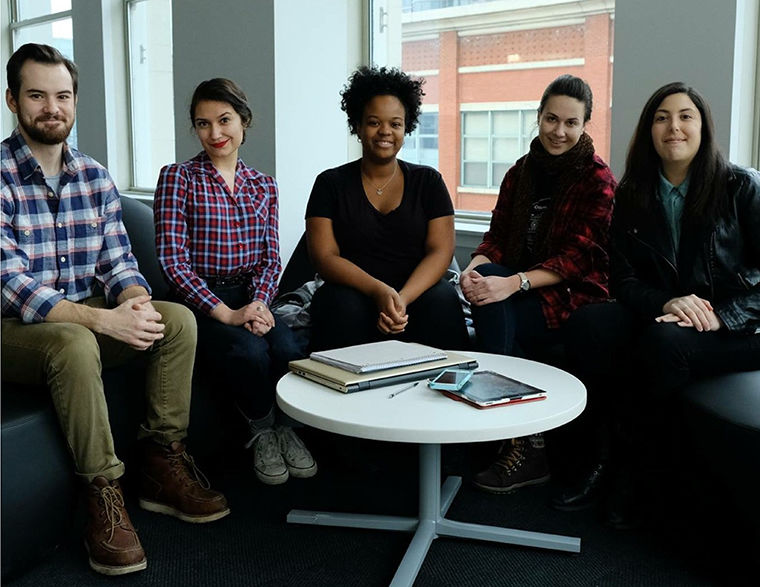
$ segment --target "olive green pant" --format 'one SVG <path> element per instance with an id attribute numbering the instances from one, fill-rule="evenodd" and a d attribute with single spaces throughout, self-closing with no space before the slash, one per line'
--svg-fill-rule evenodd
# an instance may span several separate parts
<path id="1" fill-rule="evenodd" d="M 145 388 L 146 414 L 137 438 L 151 438 L 164 445 L 185 438 L 189 420 L 191 385 L 197 335 L 195 319 L 192 313 L 182 305 L 154 300 L 153 305 L 160 314 L 165 325 L 164 337 L 145 351 L 138 351 L 115 339 L 95 333 L 83 326 L 71 323 L 51 323 L 25 324 L 15 318 L 2 318 L 2 377 L 4 381 L 26 384 L 45 384 L 49 388 L 57 415 L 74 460 L 76 471 L 87 483 L 99 475 L 111 480 L 124 474 L 124 466 L 115 453 L 100 369 L 123 365 L 143 354 L 147 361 Z M 105 298 L 97 297 L 83 301 L 89 306 L 105 308 Z"/>

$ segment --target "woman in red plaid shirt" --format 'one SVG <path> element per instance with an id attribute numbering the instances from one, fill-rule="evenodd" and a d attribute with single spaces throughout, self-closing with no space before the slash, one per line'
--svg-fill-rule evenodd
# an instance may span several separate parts
<path id="1" fill-rule="evenodd" d="M 489 229 L 461 278 L 462 289 L 472 308 L 479 350 L 498 354 L 538 357 L 546 347 L 561 343 L 561 328 L 574 309 L 582 305 L 607 298 L 608 260 L 607 245 L 615 182 L 611 169 L 595 154 L 592 140 L 584 131 L 592 111 L 592 91 L 583 79 L 563 74 L 545 89 L 538 110 L 538 137 L 533 140 L 528 154 L 518 160 L 504 177 Z M 541 434 L 504 442 L 494 463 L 475 477 L 475 485 L 490 492 L 501 493 L 526 485 L 543 483 L 550 478 Z"/>
<path id="2" fill-rule="evenodd" d="M 216 78 L 201 83 L 195 90 L 190 107 L 191 121 L 204 151 L 188 161 L 163 167 L 156 190 L 154 209 L 158 255 L 165 275 L 175 296 L 194 311 L 198 326 L 198 350 L 203 366 L 219 383 L 220 388 L 231 395 L 248 431 L 247 448 L 253 446 L 255 473 L 266 484 L 284 483 L 290 477 L 312 477 L 318 468 L 311 455 L 289 426 L 274 426 L 275 415 L 274 398 L 276 381 L 287 371 L 288 361 L 301 357 L 302 353 L 289 328 L 275 319 L 268 307 L 276 294 L 281 266 L 278 237 L 278 200 L 275 179 L 245 165 L 237 154 L 253 118 L 244 92 L 233 81 Z"/>

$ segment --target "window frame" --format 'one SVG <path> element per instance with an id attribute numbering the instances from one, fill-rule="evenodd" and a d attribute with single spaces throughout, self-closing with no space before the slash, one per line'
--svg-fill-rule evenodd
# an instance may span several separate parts
<path id="1" fill-rule="evenodd" d="M 130 16 L 130 6 L 151 1 L 149 0 L 122 0 L 124 35 L 125 66 L 127 103 L 127 128 L 129 163 L 129 187 L 124 191 L 137 195 L 153 198 L 155 187 L 137 185 L 137 167 L 134 130 L 135 122 L 134 118 L 135 114 L 133 84 L 132 76 L 134 71 L 131 52 L 131 34 L 132 30 Z M 175 137 L 175 155 L 176 153 L 176 129 L 173 128 L 172 133 Z M 174 120 L 172 117 L 172 128 Z"/>
<path id="2" fill-rule="evenodd" d="M 421 139 L 428 138 L 435 138 L 437 143 L 439 140 L 439 113 L 437 104 L 426 105 L 422 104 L 421 113 L 417 126 L 414 131 L 405 137 L 405 143 L 404 147 L 406 147 L 406 141 L 414 140 L 415 144 L 415 152 L 419 154 L 420 150 Z M 422 133 L 420 132 L 422 127 L 422 117 L 426 115 L 435 115 L 436 119 L 436 134 Z M 418 156 L 416 161 L 411 161 L 409 162 L 428 165 L 428 163 L 419 163 L 419 158 Z M 438 165 L 438 160 L 436 156 L 436 165 L 432 166 L 437 169 Z M 409 161 L 409 159 L 402 157 L 404 160 Z M 403 148 L 401 153 L 403 156 Z"/>
<path id="3" fill-rule="evenodd" d="M 539 101 L 529 101 L 527 102 L 483 103 L 461 104 L 460 109 L 460 162 L 460 185 L 456 188 L 460 192 L 497 193 L 503 176 L 497 178 L 493 178 L 493 164 L 498 163 L 505 163 L 494 159 L 493 154 L 494 139 L 503 138 L 517 138 L 519 157 L 527 153 L 531 140 L 537 135 L 537 127 L 525 135 L 527 116 L 535 117 Z M 487 185 L 465 184 L 465 141 L 468 136 L 465 132 L 465 115 L 472 113 L 481 113 L 487 111 L 489 132 L 487 136 L 479 136 L 469 135 L 469 138 L 488 138 Z M 518 112 L 518 136 L 496 135 L 493 131 L 494 113 Z M 507 163 L 508 168 L 515 163 Z M 471 160 L 477 162 L 483 162 L 480 160 Z"/>
<path id="4" fill-rule="evenodd" d="M 130 20 L 130 5 L 144 0 L 123 0 L 122 6 L 124 29 L 125 73 L 126 77 L 127 111 L 127 134 L 129 158 L 129 186 L 127 191 L 140 194 L 146 194 L 153 191 L 145 188 L 141 188 L 136 185 L 136 178 L 137 174 L 136 169 L 134 139 L 134 111 L 133 104 L 132 75 L 133 71 L 131 55 Z"/>
<path id="5" fill-rule="evenodd" d="M 19 13 L 18 4 L 20 0 L 10 0 L 10 21 L 9 28 L 11 35 L 11 49 L 14 45 L 14 38 L 16 30 L 23 28 L 60 20 L 67 18 L 73 18 L 73 9 L 69 9 L 27 19 L 19 20 Z"/>

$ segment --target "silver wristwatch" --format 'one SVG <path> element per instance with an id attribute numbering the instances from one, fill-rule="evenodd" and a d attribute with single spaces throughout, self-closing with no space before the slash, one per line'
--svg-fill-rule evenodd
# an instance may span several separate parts
<path id="1" fill-rule="evenodd" d="M 518 272 L 517 274 L 521 281 L 520 286 L 520 291 L 525 292 L 529 291 L 531 287 L 531 283 L 527 276 L 524 272 Z"/>

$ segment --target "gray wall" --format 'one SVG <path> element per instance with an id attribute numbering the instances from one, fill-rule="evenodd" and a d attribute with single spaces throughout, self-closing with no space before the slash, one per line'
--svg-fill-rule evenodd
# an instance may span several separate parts
<path id="1" fill-rule="evenodd" d="M 184 0 L 172 2 L 174 51 L 173 55 L 176 146 L 176 161 L 186 160 L 200 151 L 200 145 L 191 130 L 188 109 L 193 91 L 199 82 L 216 77 L 230 78 L 240 85 L 247 94 L 254 116 L 253 127 L 248 131 L 246 143 L 240 148 L 240 156 L 248 164 L 265 173 L 275 174 L 275 127 L 274 30 L 274 0 L 217 0 L 213 2 L 206 0 Z"/>
<path id="2" fill-rule="evenodd" d="M 616 0 L 611 142 L 611 166 L 617 178 L 622 176 L 628 143 L 645 102 L 656 89 L 670 81 L 682 81 L 698 89 L 710 104 L 715 121 L 718 140 L 725 154 L 729 155 L 734 59 L 734 37 L 737 0 L 707 1 L 681 0 Z"/>
<path id="3" fill-rule="evenodd" d="M 72 14 L 75 60 L 79 69 L 80 81 L 77 109 L 78 113 L 77 119 L 78 147 L 107 167 L 111 163 L 108 150 L 107 135 L 102 129 L 107 128 L 105 86 L 105 50 L 92 51 L 90 47 L 78 41 L 93 36 L 97 39 L 102 39 L 102 22 L 103 18 L 102 5 L 95 3 L 86 6 L 81 2 L 72 2 Z"/>

